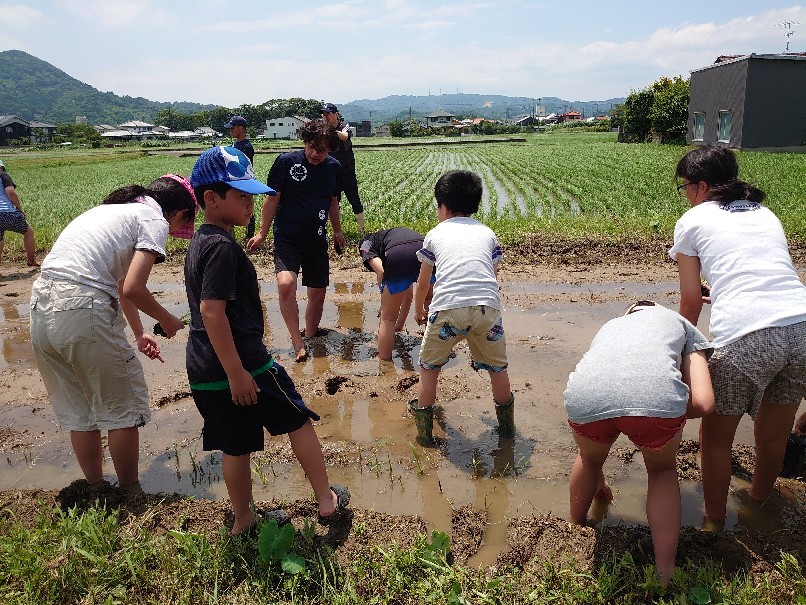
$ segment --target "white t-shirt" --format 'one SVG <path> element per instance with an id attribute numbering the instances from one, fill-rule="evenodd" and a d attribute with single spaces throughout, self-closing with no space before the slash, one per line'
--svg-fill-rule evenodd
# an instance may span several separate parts
<path id="1" fill-rule="evenodd" d="M 676 261 L 678 253 L 699 258 L 702 274 L 711 287 L 712 307 L 710 325 L 710 334 L 715 347 L 722 347 L 749 333 L 768 327 L 791 325 L 806 320 L 806 287 L 801 283 L 793 266 L 782 224 L 769 209 L 758 203 L 742 200 L 724 204 L 708 201 L 691 208 L 677 221 L 674 234 L 674 244 L 668 254 Z"/>
<path id="2" fill-rule="evenodd" d="M 134 203 L 99 205 L 76 217 L 61 233 L 43 262 L 41 269 L 43 276 L 55 279 L 64 279 L 91 286 L 107 292 L 115 299 L 119 298 L 117 283 L 125 276 L 136 249 L 156 253 L 159 261 L 164 260 L 169 224 L 161 213 L 145 203 Z"/>
<path id="3" fill-rule="evenodd" d="M 422 247 L 417 253 L 418 259 L 422 262 L 436 267 L 433 298 L 429 308 L 429 312 L 458 308 L 484 305 L 500 310 L 500 300 L 495 267 L 502 259 L 502 252 L 496 236 L 490 228 L 470 217 L 454 217 L 441 222 L 426 235 Z"/>

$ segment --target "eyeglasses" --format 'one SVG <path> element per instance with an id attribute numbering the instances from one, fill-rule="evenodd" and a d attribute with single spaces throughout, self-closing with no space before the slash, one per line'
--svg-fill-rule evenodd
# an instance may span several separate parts
<path id="1" fill-rule="evenodd" d="M 696 183 L 684 183 L 676 187 L 678 194 L 683 195 L 685 188 L 691 185 L 693 185 Z"/>
<path id="2" fill-rule="evenodd" d="M 646 300 L 639 300 L 628 307 L 624 315 L 627 315 L 633 312 L 639 308 L 646 307 L 652 307 L 657 305 L 654 301 Z"/>

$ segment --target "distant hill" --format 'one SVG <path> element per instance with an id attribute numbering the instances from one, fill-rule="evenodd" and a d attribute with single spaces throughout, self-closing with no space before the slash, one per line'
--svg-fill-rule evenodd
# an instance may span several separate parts
<path id="1" fill-rule="evenodd" d="M 86 116 L 90 124 L 117 124 L 130 120 L 154 121 L 158 110 L 169 108 L 186 114 L 214 108 L 217 106 L 186 102 L 167 103 L 151 101 L 141 97 L 119 96 L 109 92 L 102 92 L 73 78 L 50 64 L 22 51 L 11 50 L 0 52 L 0 115 L 16 115 L 24 119 L 55 123 L 73 123 L 77 115 Z"/>
<path id="2" fill-rule="evenodd" d="M 538 104 L 538 98 L 516 97 L 457 93 L 436 95 L 418 96 L 395 95 L 374 100 L 366 99 L 354 100 L 339 106 L 340 113 L 349 121 L 371 120 L 375 124 L 385 123 L 393 120 L 420 119 L 426 115 L 440 109 L 459 115 L 469 115 L 491 119 L 506 120 L 532 114 L 534 105 Z M 555 97 L 541 97 L 538 105 L 544 108 L 546 114 L 553 113 L 562 113 L 571 109 L 583 112 L 584 116 L 607 115 L 612 106 L 624 102 L 626 98 L 614 98 L 598 101 L 569 101 Z"/>

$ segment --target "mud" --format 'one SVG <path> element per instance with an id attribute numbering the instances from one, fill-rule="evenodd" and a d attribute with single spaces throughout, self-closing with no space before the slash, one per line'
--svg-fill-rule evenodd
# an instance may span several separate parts
<path id="1" fill-rule="evenodd" d="M 606 241 L 573 248 L 543 239 L 523 247 L 524 257 L 538 260 L 538 250 L 550 250 L 552 262 L 510 264 L 500 275 L 517 425 L 516 439 L 498 439 L 488 379 L 470 369 L 467 351 L 460 347 L 443 372 L 438 393 L 436 449 L 416 446 L 414 423 L 406 414 L 406 402 L 416 396 L 420 329 L 410 317 L 404 332 L 397 336 L 392 363 L 378 361 L 374 338 L 379 302 L 372 276 L 343 258 L 333 270 L 320 333 L 306 341 L 312 355 L 306 363 L 292 363 L 290 343 L 278 311 L 276 289 L 266 257 L 256 257 L 266 311 L 266 342 L 278 361 L 286 367 L 309 406 L 323 417 L 316 425 L 332 481 L 350 485 L 354 514 L 348 525 L 321 534 L 322 542 L 338 547 L 337 556 L 344 559 L 375 544 L 413 544 L 419 534 L 437 530 L 451 534 L 453 561 L 473 566 L 517 565 L 528 573 L 539 573 L 540 560 L 572 557 L 591 569 L 614 553 L 630 553 L 637 561 L 652 561 L 644 510 L 646 482 L 642 459 L 628 441 L 619 439 L 604 468 L 616 494 L 603 522 L 595 528 L 576 527 L 566 522 L 568 474 L 576 453 L 561 403 L 567 377 L 600 326 L 638 298 L 650 298 L 674 309 L 678 300 L 675 266 L 653 256 L 654 247 L 612 249 Z M 43 512 L 37 501 L 81 505 L 96 496 L 79 483 L 67 485 L 82 475 L 70 449 L 68 434 L 59 429 L 32 357 L 27 331 L 28 297 L 36 271 L 21 271 L 0 267 L 0 455 L 0 507 L 24 519 Z M 165 365 L 143 359 L 152 401 L 152 421 L 141 430 L 141 483 L 148 494 L 131 498 L 111 486 L 103 499 L 126 514 L 127 523 L 148 524 L 155 532 L 178 528 L 214 536 L 230 521 L 219 453 L 203 452 L 200 441 L 201 420 L 189 395 L 184 368 L 185 333 L 161 342 Z M 760 507 L 745 496 L 753 465 L 752 426 L 746 418 L 737 431 L 726 534 L 704 534 L 696 529 L 702 517 L 696 421 L 688 422 L 678 460 L 685 528 L 679 551 L 680 560 L 721 557 L 727 568 L 769 572 L 781 549 L 803 556 L 806 500 L 801 479 L 781 479 L 774 496 Z M 267 508 L 284 506 L 299 526 L 317 514 L 310 488 L 285 438 L 267 438 L 265 451 L 252 457 L 256 499 Z M 179 315 L 186 311 L 181 266 L 175 262 L 156 267 L 149 283 L 160 301 Z M 592 259 L 607 252 L 619 261 L 607 265 Z M 707 309 L 699 325 L 707 333 Z M 107 459 L 108 479 L 115 480 Z"/>

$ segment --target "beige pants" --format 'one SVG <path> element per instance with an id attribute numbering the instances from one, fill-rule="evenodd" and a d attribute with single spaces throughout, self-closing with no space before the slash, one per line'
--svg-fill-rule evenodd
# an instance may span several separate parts
<path id="1" fill-rule="evenodd" d="M 499 372 L 507 369 L 506 343 L 500 310 L 486 306 L 472 306 L 434 312 L 429 316 L 422 342 L 419 360 L 420 366 L 427 369 L 439 369 L 447 362 L 454 346 L 463 340 L 467 341 L 472 358 L 472 366 L 477 370 L 482 369 L 494 372 Z"/>
<path id="2" fill-rule="evenodd" d="M 125 333 L 126 322 L 120 310 L 118 301 L 99 289 L 69 281 L 62 281 L 41 277 L 33 284 L 30 316 L 31 340 L 36 362 L 61 427 L 70 430 L 80 431 L 120 429 L 143 425 L 150 420 L 149 399 L 143 369 L 136 350 L 129 342 Z"/>

